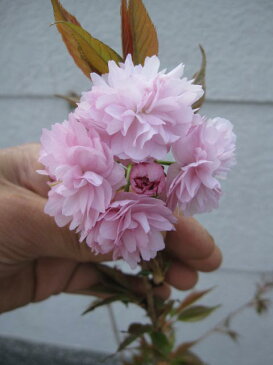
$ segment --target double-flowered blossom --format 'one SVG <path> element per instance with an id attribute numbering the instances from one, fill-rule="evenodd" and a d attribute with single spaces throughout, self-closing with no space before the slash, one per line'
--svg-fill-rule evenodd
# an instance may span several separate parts
<path id="1" fill-rule="evenodd" d="M 115 200 L 111 203 L 106 212 L 100 215 L 94 228 L 92 229 L 87 237 L 87 244 L 92 248 L 94 252 L 103 254 L 113 252 L 113 259 L 122 258 L 128 262 L 131 268 L 135 268 L 141 259 L 148 261 L 156 256 L 157 252 L 165 247 L 164 240 L 161 231 L 169 231 L 174 229 L 173 223 L 177 221 L 173 215 L 171 210 L 167 208 L 162 200 L 133 193 L 122 192 L 117 194 Z"/>
<path id="2" fill-rule="evenodd" d="M 85 238 L 88 232 L 94 225 L 100 214 L 104 212 L 109 205 L 117 189 L 125 184 L 124 169 L 114 161 L 113 156 L 108 146 L 103 142 L 94 130 L 88 130 L 70 114 L 69 119 L 61 124 L 57 123 L 53 125 L 51 130 L 44 129 L 41 139 L 42 147 L 40 157 L 40 161 L 45 167 L 45 172 L 50 176 L 53 181 L 48 200 L 44 211 L 55 218 L 56 222 L 59 226 L 63 226 L 70 222 L 70 229 L 78 228 L 78 230 L 81 234 L 81 239 Z"/>
<path id="3" fill-rule="evenodd" d="M 236 138 L 232 130 L 232 124 L 227 120 L 222 118 L 206 119 L 197 114 L 194 118 L 192 126 L 187 136 L 182 138 L 173 145 L 173 152 L 176 162 L 169 168 L 167 176 L 167 205 L 173 210 L 178 205 L 186 216 L 210 211 L 218 206 L 218 202 L 221 194 L 221 186 L 218 178 L 225 178 L 228 171 L 235 162 L 235 157 L 234 155 Z"/>
<path id="4" fill-rule="evenodd" d="M 131 55 L 128 55 L 124 63 L 117 64 L 113 61 L 109 61 L 109 73 L 101 76 L 94 73 L 91 74 L 93 85 L 91 90 L 84 93 L 75 112 L 77 119 L 90 129 L 95 128 L 107 142 L 113 154 L 120 159 L 130 159 L 136 162 L 141 162 L 150 158 L 159 159 L 163 158 L 173 143 L 186 134 L 190 127 L 193 114 L 192 105 L 202 96 L 203 91 L 200 85 L 195 85 L 185 78 L 181 78 L 183 74 L 183 66 L 180 65 L 170 72 L 159 71 L 160 62 L 157 56 L 147 57 L 143 66 L 133 64 Z"/>

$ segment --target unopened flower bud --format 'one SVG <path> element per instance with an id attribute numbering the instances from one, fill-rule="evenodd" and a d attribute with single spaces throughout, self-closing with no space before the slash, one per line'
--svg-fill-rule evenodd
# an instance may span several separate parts
<path id="1" fill-rule="evenodd" d="M 142 194 L 148 196 L 153 196 L 160 195 L 165 188 L 165 175 L 163 167 L 157 163 L 151 162 L 153 163 L 140 163 L 133 166 L 130 176 L 131 187 L 134 192 L 138 194 Z"/>

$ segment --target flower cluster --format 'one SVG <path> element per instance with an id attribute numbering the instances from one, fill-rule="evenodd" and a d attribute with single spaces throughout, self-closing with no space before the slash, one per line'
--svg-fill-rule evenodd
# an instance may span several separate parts
<path id="1" fill-rule="evenodd" d="M 95 73 L 91 74 L 93 84 L 91 90 L 84 93 L 75 111 L 69 115 L 68 120 L 54 125 L 51 130 L 43 130 L 41 141 L 42 147 L 39 161 L 46 167 L 42 173 L 46 174 L 52 179 L 48 202 L 45 208 L 46 213 L 54 217 L 59 226 L 70 224 L 70 229 L 80 233 L 80 240 L 85 240 L 94 252 L 103 254 L 113 252 L 114 260 L 122 256 L 133 268 L 142 260 L 149 260 L 155 257 L 158 251 L 164 249 L 162 231 L 173 230 L 176 220 L 172 212 L 178 207 L 186 215 L 206 212 L 217 207 L 221 192 L 220 178 L 224 178 L 230 168 L 234 164 L 235 136 L 230 122 L 221 118 L 208 119 L 201 117 L 192 106 L 203 94 L 202 88 L 183 77 L 183 66 L 180 65 L 170 72 L 159 71 L 159 60 L 157 56 L 147 57 L 143 66 L 134 64 L 129 54 L 124 63 L 117 64 L 113 61 L 109 61 L 109 73 L 101 76 Z M 176 162 L 164 161 L 165 155 L 171 151 Z"/>

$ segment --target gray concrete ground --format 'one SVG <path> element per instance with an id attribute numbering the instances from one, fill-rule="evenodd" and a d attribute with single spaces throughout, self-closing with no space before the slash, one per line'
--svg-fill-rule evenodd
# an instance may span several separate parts
<path id="1" fill-rule="evenodd" d="M 114 358 L 106 359 L 106 355 L 102 353 L 83 350 L 72 350 L 66 347 L 60 347 L 12 338 L 0 336 L 0 365 L 101 365 L 117 365 L 120 363 Z"/>

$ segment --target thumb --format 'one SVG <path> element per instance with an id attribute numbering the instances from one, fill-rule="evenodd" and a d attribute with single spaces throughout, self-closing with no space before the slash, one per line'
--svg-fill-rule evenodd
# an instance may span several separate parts
<path id="1" fill-rule="evenodd" d="M 44 197 L 47 197 L 49 187 L 47 183 L 49 179 L 48 177 L 37 173 L 37 170 L 43 169 L 43 165 L 38 162 L 40 147 L 40 145 L 33 143 L 4 149 L 0 151 L 0 171 L 4 178 L 13 183 L 17 185 L 21 186 L 38 194 Z"/>
<path id="2" fill-rule="evenodd" d="M 2 176 L 13 184 L 5 184 L 0 191 L 0 207 L 2 212 L 0 222 L 0 232 L 4 232 L 0 238 L 1 245 L 5 246 L 9 253 L 15 260 L 32 259 L 44 256 L 51 257 L 55 257 L 68 258 L 83 262 L 90 261 L 98 262 L 110 258 L 109 256 L 101 255 L 94 255 L 85 243 L 79 243 L 78 236 L 67 228 L 59 228 L 51 217 L 47 216 L 44 212 L 44 207 L 48 190 L 47 177 L 38 174 L 36 170 L 42 168 L 38 161 L 39 149 L 39 144 L 30 144 L 17 147 L 5 149 L 0 151 L 0 172 Z"/>
<path id="3" fill-rule="evenodd" d="M 6 212 L 1 216 L 0 223 L 0 255 L 5 255 L 9 262 L 17 263 L 21 261 L 31 260 L 42 257 L 50 257 L 67 258 L 82 262 L 98 262 L 110 259 L 109 256 L 93 254 L 88 246 L 84 242 L 80 243 L 76 234 L 65 227 L 61 228 L 57 226 L 53 218 L 47 216 L 44 212 L 45 199 L 32 192 L 20 187 L 7 187 L 0 190 L 0 204 L 1 212 Z"/>

